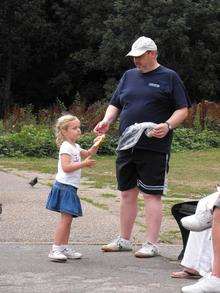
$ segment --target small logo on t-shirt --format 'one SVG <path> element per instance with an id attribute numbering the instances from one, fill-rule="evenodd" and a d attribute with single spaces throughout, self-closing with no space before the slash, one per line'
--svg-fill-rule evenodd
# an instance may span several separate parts
<path id="1" fill-rule="evenodd" d="M 160 88 L 159 87 L 161 86 L 159 84 L 153 83 L 149 83 L 148 85 L 152 87 Z"/>
<path id="2" fill-rule="evenodd" d="M 79 160 L 79 156 L 77 155 L 73 155 L 73 160 L 74 162 L 78 162 Z"/>

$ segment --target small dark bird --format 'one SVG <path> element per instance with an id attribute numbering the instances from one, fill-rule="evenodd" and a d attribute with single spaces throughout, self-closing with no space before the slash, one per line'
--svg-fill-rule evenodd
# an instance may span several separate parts
<path id="1" fill-rule="evenodd" d="M 32 187 L 36 184 L 37 184 L 38 180 L 38 177 L 34 177 L 29 183 Z"/>
<path id="2" fill-rule="evenodd" d="M 2 212 L 2 204 L 0 204 L 0 215 Z"/>

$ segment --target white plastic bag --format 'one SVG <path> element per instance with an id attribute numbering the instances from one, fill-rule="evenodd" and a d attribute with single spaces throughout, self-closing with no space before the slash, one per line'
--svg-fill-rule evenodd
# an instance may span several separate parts
<path id="1" fill-rule="evenodd" d="M 126 128 L 124 132 L 122 134 L 119 139 L 118 147 L 117 147 L 116 151 L 125 150 L 129 149 L 136 145 L 136 144 L 140 138 L 143 132 L 145 131 L 146 136 L 149 137 L 149 132 L 157 126 L 157 124 L 152 122 L 145 122 L 141 123 L 136 123 Z"/>

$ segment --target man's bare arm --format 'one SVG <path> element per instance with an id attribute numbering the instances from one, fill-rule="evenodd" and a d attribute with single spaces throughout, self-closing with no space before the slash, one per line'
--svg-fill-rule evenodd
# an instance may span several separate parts
<path id="1" fill-rule="evenodd" d="M 165 136 L 166 136 L 170 129 L 176 128 L 179 125 L 185 120 L 188 115 L 188 109 L 189 108 L 185 107 L 175 111 L 165 123 L 161 123 L 159 124 L 152 130 L 151 135 L 152 136 L 158 138 L 162 138 Z"/>
<path id="2" fill-rule="evenodd" d="M 95 126 L 94 131 L 94 132 L 98 134 L 102 134 L 106 133 L 109 129 L 110 124 L 112 124 L 117 118 L 119 114 L 119 109 L 116 107 L 112 105 L 109 105 L 107 109 L 104 117 L 102 121 L 101 121 Z"/>

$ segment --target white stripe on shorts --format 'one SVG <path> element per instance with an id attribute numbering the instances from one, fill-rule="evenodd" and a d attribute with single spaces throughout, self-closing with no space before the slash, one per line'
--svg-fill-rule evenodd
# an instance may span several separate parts
<path id="1" fill-rule="evenodd" d="M 164 184 L 159 186 L 153 185 L 154 186 L 144 184 L 141 180 L 138 179 L 137 181 L 137 185 L 139 185 L 145 189 L 148 190 L 153 190 L 151 191 L 157 190 L 161 190 L 164 195 L 168 194 L 167 193 L 168 184 L 167 167 L 168 157 L 169 159 L 168 153 L 166 156 L 166 164 L 164 180 Z"/>

